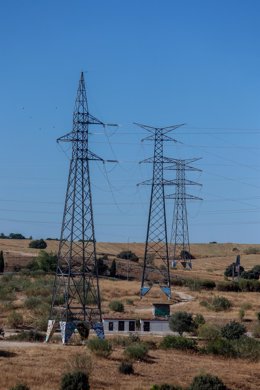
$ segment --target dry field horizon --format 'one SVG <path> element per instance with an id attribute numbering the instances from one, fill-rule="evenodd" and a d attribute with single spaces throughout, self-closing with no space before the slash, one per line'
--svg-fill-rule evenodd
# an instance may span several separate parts
<path id="1" fill-rule="evenodd" d="M 173 350 L 164 351 L 160 349 L 150 350 L 148 362 L 138 361 L 134 363 L 134 375 L 123 375 L 118 372 L 118 367 L 123 358 L 123 348 L 117 345 L 109 358 L 101 358 L 91 355 L 93 367 L 90 379 L 91 389 L 98 390 L 106 389 L 125 390 L 149 390 L 153 384 L 171 383 L 177 385 L 188 386 L 194 376 L 203 373 L 208 373 L 219 376 L 231 390 L 255 390 L 260 389 L 260 363 L 239 359 L 229 359 L 217 356 Z M 24 382 L 33 390 L 58 390 L 61 376 L 66 371 L 71 356 L 76 353 L 85 353 L 86 347 L 80 345 L 42 344 L 10 342 L 0 341 L 0 351 L 7 351 L 11 352 L 9 357 L 0 356 L 1 373 L 0 380 L 0 390 L 8 390 L 18 382 Z M 256 313 L 260 311 L 259 293 L 206 291 L 208 290 L 192 291 L 183 286 L 178 286 L 173 283 L 172 290 L 171 313 L 181 310 L 196 314 L 202 314 L 207 322 L 222 325 L 232 320 L 239 321 L 239 312 L 242 307 L 246 307 L 244 323 L 249 332 L 256 322 Z M 233 243 L 217 244 L 191 244 L 191 252 L 196 258 L 193 262 L 193 268 L 190 272 L 179 267 L 171 271 L 173 276 L 207 279 L 218 281 L 224 280 L 223 272 L 228 265 L 235 260 L 237 254 L 241 254 L 241 263 L 245 269 L 249 269 L 253 266 L 260 263 L 260 254 L 246 254 L 245 250 L 251 247 L 260 248 L 260 244 L 237 244 Z M 105 316 L 117 315 L 109 310 L 109 302 L 114 299 L 122 301 L 125 307 L 125 312 L 122 316 L 138 318 L 147 318 L 152 316 L 152 302 L 167 300 L 158 287 L 154 286 L 149 294 L 141 300 L 139 296 L 140 280 L 112 280 L 107 278 L 100 280 L 100 285 L 102 300 L 102 309 Z M 4 240 L 0 241 L 0 247 L 9 262 L 13 258 L 24 266 L 32 256 L 37 256 L 38 250 L 28 248 L 29 240 Z M 140 243 L 97 243 L 97 254 L 107 253 L 115 257 L 121 250 L 130 250 L 142 258 L 143 254 L 144 244 Z M 232 303 L 231 309 L 225 312 L 214 312 L 201 305 L 200 302 L 217 294 L 228 298 Z M 47 241 L 48 245 L 46 250 L 50 252 L 57 252 L 58 246 L 58 241 Z M 21 310 L 17 303 L 17 311 Z M 157 337 L 156 342 L 161 339 Z"/>

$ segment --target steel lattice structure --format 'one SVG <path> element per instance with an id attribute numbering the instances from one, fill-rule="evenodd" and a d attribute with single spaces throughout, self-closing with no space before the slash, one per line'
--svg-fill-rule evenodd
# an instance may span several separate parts
<path id="1" fill-rule="evenodd" d="M 167 170 L 176 170 L 176 179 L 173 181 L 175 185 L 175 194 L 166 196 L 166 198 L 175 199 L 173 216 L 170 252 L 170 258 L 175 269 L 177 262 L 181 262 L 184 268 L 192 268 L 192 258 L 189 256 L 190 252 L 189 233 L 186 200 L 200 200 L 202 199 L 186 193 L 186 185 L 202 185 L 200 184 L 186 179 L 186 171 L 194 171 L 201 172 L 200 169 L 190 166 L 190 164 L 200 159 L 197 158 L 184 160 L 178 159 L 174 159 L 174 165 L 166 167 Z"/>
<path id="2" fill-rule="evenodd" d="M 152 134 L 144 139 L 154 141 L 154 153 L 153 157 L 141 161 L 141 163 L 149 163 L 153 164 L 153 176 L 151 180 L 147 180 L 141 183 L 143 185 L 151 185 L 151 190 L 149 212 L 146 237 L 143 268 L 141 284 L 140 295 L 142 298 L 150 289 L 152 284 L 158 276 L 158 271 L 155 276 L 154 262 L 156 267 L 159 272 L 159 281 L 161 289 L 170 300 L 171 297 L 169 259 L 167 233 L 165 202 L 165 193 L 164 189 L 165 185 L 169 185 L 173 183 L 164 179 L 164 164 L 168 163 L 173 163 L 173 159 L 164 156 L 163 147 L 165 141 L 176 141 L 166 134 L 182 125 L 176 125 L 165 127 L 154 127 L 135 123 L 140 127 L 150 132 Z"/>
<path id="3" fill-rule="evenodd" d="M 58 262 L 53 291 L 52 304 L 46 339 L 48 341 L 56 328 L 60 327 L 63 343 L 67 343 L 76 328 L 83 337 L 87 337 L 90 328 L 94 328 L 99 337 L 104 337 L 101 314 L 100 296 L 98 274 L 96 260 L 96 245 L 93 216 L 92 200 L 89 165 L 90 160 L 105 161 L 89 150 L 89 125 L 106 125 L 89 113 L 83 72 L 82 71 L 79 83 L 73 116 L 73 131 L 59 138 L 57 142 L 70 142 L 72 146 L 72 155 L 70 164 L 59 248 L 58 255 Z"/>

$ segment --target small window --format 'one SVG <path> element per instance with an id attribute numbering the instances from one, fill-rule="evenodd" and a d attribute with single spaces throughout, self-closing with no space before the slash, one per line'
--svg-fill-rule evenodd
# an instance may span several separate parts
<path id="1" fill-rule="evenodd" d="M 109 321 L 109 325 L 108 328 L 109 326 L 109 331 L 113 331 L 113 321 Z"/>
<path id="2" fill-rule="evenodd" d="M 144 321 L 143 330 L 143 331 L 148 332 L 150 331 L 150 322 L 146 321 Z"/>
<path id="3" fill-rule="evenodd" d="M 135 321 L 129 321 L 129 331 L 135 331 Z"/>
<path id="4" fill-rule="evenodd" d="M 120 331 L 124 331 L 125 326 L 123 325 L 125 325 L 124 321 L 119 321 L 118 324 L 118 330 Z"/>

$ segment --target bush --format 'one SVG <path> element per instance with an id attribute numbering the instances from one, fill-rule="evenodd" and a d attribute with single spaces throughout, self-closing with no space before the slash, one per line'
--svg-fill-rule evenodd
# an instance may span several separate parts
<path id="1" fill-rule="evenodd" d="M 9 389 L 12 390 L 30 390 L 30 389 L 27 385 L 20 383 L 22 384 L 18 384 L 11 388 Z"/>
<path id="2" fill-rule="evenodd" d="M 255 280 L 259 279 L 259 273 L 257 272 L 252 272 L 251 270 L 249 271 L 243 271 L 241 274 L 241 278 L 246 279 L 252 279 L 250 280 L 255 279 Z"/>
<path id="3" fill-rule="evenodd" d="M 218 312 L 219 311 L 225 311 L 229 309 L 232 305 L 230 301 L 226 298 L 221 296 L 217 296 L 212 299 L 207 301 L 207 303 L 205 306 L 210 309 Z"/>
<path id="4" fill-rule="evenodd" d="M 23 317 L 21 313 L 14 311 L 10 313 L 7 319 L 8 325 L 12 328 L 18 328 L 23 325 Z"/>
<path id="5" fill-rule="evenodd" d="M 258 339 L 260 338 L 260 324 L 258 323 L 259 324 L 255 324 L 255 327 L 254 325 L 252 333 L 253 337 L 254 337 Z"/>
<path id="6" fill-rule="evenodd" d="M 260 249 L 256 247 L 249 247 L 243 251 L 245 252 L 243 253 L 248 254 L 258 254 L 260 253 Z"/>
<path id="7" fill-rule="evenodd" d="M 190 332 L 194 330 L 195 326 L 194 322 L 192 318 L 192 314 L 185 312 L 179 311 L 175 313 L 169 318 L 169 326 L 172 331 L 177 332 L 181 335 L 185 332 Z"/>
<path id="8" fill-rule="evenodd" d="M 91 353 L 87 351 L 84 353 L 77 353 L 70 355 L 69 360 L 67 364 L 67 371 L 70 372 L 83 372 L 89 377 L 92 371 L 92 364 Z"/>
<path id="9" fill-rule="evenodd" d="M 260 312 L 257 312 L 256 315 L 258 321 L 260 321 Z"/>
<path id="10" fill-rule="evenodd" d="M 61 385 L 60 389 L 63 390 L 88 390 L 90 389 L 88 376 L 83 372 L 79 371 L 78 372 L 68 373 L 64 374 L 61 381 Z"/>
<path id="11" fill-rule="evenodd" d="M 107 357 L 111 354 L 112 350 L 112 346 L 109 342 L 108 340 L 101 339 L 97 338 L 93 338 L 93 339 L 88 340 L 87 345 L 90 350 L 98 356 Z"/>
<path id="12" fill-rule="evenodd" d="M 184 337 L 180 336 L 174 336 L 168 335 L 166 336 L 165 336 L 160 344 L 160 347 L 163 349 L 171 349 L 190 350 L 197 350 L 197 344 L 196 340 L 192 339 L 188 339 Z"/>
<path id="13" fill-rule="evenodd" d="M 242 290 L 240 288 L 238 282 L 218 282 L 216 286 L 216 289 L 219 291 L 227 291 L 229 292 L 231 291 L 238 292 Z"/>
<path id="14" fill-rule="evenodd" d="M 238 357 L 245 359 L 247 359 L 253 361 L 259 361 L 260 357 L 260 345 L 259 341 L 257 341 L 251 338 L 246 336 L 243 336 L 237 340 L 233 341 L 235 349 L 236 349 Z"/>
<path id="15" fill-rule="evenodd" d="M 202 325 L 205 324 L 205 320 L 203 315 L 201 314 L 196 314 L 193 320 L 194 322 L 195 327 L 197 328 Z"/>
<path id="16" fill-rule="evenodd" d="M 45 249 L 47 247 L 47 243 L 42 239 L 38 239 L 40 240 L 34 240 L 29 243 L 29 248 L 41 249 Z"/>
<path id="17" fill-rule="evenodd" d="M 139 260 L 139 259 L 135 253 L 131 251 L 121 251 L 117 256 L 117 258 L 125 259 L 126 260 L 130 260 L 136 262 L 140 261 Z"/>
<path id="18" fill-rule="evenodd" d="M 114 311 L 117 312 L 124 312 L 124 306 L 122 302 L 116 300 L 109 302 L 109 308 Z"/>
<path id="19" fill-rule="evenodd" d="M 57 260 L 57 255 L 53 253 L 47 253 L 46 251 L 42 250 L 41 250 L 36 258 L 30 262 L 27 266 L 28 269 L 32 271 L 36 271 L 41 270 L 45 272 L 55 272 L 57 267 L 57 263 L 58 259 Z"/>
<path id="20" fill-rule="evenodd" d="M 124 353 L 128 359 L 133 360 L 145 360 L 148 354 L 148 346 L 144 343 L 134 343 L 130 345 L 125 349 Z"/>
<path id="21" fill-rule="evenodd" d="M 246 329 L 244 325 L 240 323 L 235 321 L 232 321 L 227 324 L 221 329 L 221 336 L 229 340 L 239 339 L 246 331 Z"/>
<path id="22" fill-rule="evenodd" d="M 216 376 L 208 374 L 204 374 L 194 377 L 192 382 L 188 389 L 189 390 L 227 390 L 227 388 L 224 384 L 221 379 L 220 379 Z"/>
<path id="23" fill-rule="evenodd" d="M 206 352 L 211 354 L 223 356 L 230 358 L 234 358 L 238 357 L 238 353 L 231 340 L 229 340 L 220 338 L 211 341 L 207 344 L 206 348 Z"/>
<path id="24" fill-rule="evenodd" d="M 22 331 L 22 332 L 8 337 L 8 340 L 20 341 L 37 342 L 43 342 L 45 339 L 45 335 L 39 332 L 34 330 L 29 330 L 31 331 Z M 47 325 L 46 326 L 47 328 Z"/>
<path id="25" fill-rule="evenodd" d="M 233 263 L 229 265 L 226 269 L 224 273 L 224 276 L 229 277 L 235 276 L 235 277 L 239 275 L 240 273 L 240 276 L 243 271 L 244 273 L 244 267 L 241 266 L 236 266 L 236 263 Z M 239 267 L 239 269 L 237 268 Z"/>
<path id="26" fill-rule="evenodd" d="M 205 324 L 207 323 L 203 324 L 198 328 L 198 336 L 202 339 L 210 341 L 215 340 L 219 338 L 221 333 L 219 328 L 215 325 L 211 324 Z"/>
<path id="27" fill-rule="evenodd" d="M 113 259 L 110 269 L 110 277 L 114 277 L 116 276 L 117 268 L 115 259 Z"/>
<path id="28" fill-rule="evenodd" d="M 127 375 L 130 375 L 134 373 L 134 371 L 133 364 L 130 362 L 124 361 L 123 360 L 120 364 L 118 369 L 120 373 Z"/>
<path id="29" fill-rule="evenodd" d="M 0 273 L 3 273 L 4 271 L 5 264 L 4 260 L 3 251 L 0 251 Z"/>
<path id="30" fill-rule="evenodd" d="M 238 282 L 239 287 L 241 292 L 260 292 L 260 282 L 257 280 L 251 280 L 243 279 L 241 278 Z"/>
<path id="31" fill-rule="evenodd" d="M 35 296 L 30 297 L 26 298 L 25 303 L 24 301 L 24 305 L 27 309 L 32 310 L 36 309 L 42 302 L 42 301 L 39 297 Z"/>
<path id="32" fill-rule="evenodd" d="M 179 386 L 171 385 L 166 383 L 161 385 L 156 385 L 156 384 L 151 387 L 151 390 L 185 390 L 181 387 Z"/>

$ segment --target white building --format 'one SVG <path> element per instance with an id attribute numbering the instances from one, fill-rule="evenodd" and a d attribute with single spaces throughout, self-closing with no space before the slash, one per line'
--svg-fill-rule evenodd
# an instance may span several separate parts
<path id="1" fill-rule="evenodd" d="M 158 334 L 172 333 L 169 327 L 168 319 L 155 319 L 157 318 L 149 319 L 140 319 L 142 320 L 119 318 L 104 318 L 103 321 L 104 330 L 105 334 L 111 334 L 120 332 L 125 333 L 130 333 L 132 332 L 149 334 L 147 333 Z"/>

